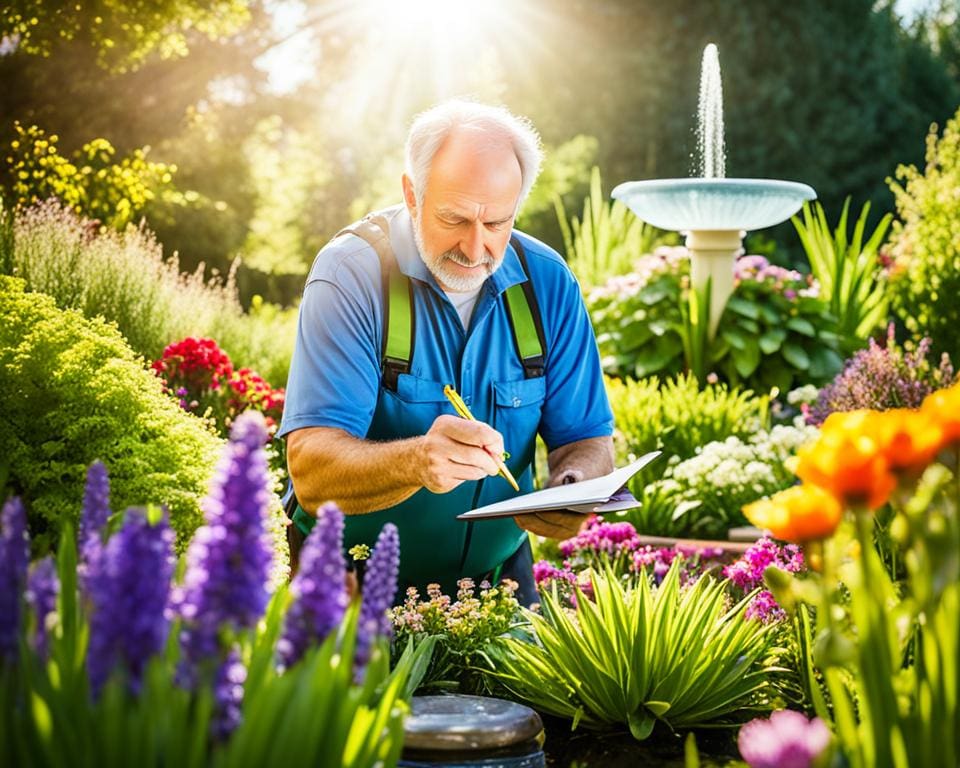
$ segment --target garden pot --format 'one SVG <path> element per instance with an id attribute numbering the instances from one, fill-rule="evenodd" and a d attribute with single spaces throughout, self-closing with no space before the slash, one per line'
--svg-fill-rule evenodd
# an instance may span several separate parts
<path id="1" fill-rule="evenodd" d="M 414 768 L 440 767 L 449 768 L 544 768 L 543 727 L 539 715 L 530 708 L 514 702 L 488 697 L 454 694 L 435 696 L 421 696 L 412 698 L 412 711 L 405 724 L 404 750 L 399 765 Z"/>

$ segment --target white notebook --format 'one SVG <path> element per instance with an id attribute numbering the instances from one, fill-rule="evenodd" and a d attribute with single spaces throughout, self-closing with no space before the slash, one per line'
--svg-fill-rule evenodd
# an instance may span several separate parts
<path id="1" fill-rule="evenodd" d="M 605 476 L 545 489 L 484 506 L 459 515 L 457 519 L 466 520 L 491 519 L 545 511 L 572 511 L 586 513 L 600 513 L 632 508 L 638 503 L 626 488 L 627 481 L 660 454 L 658 450 L 644 455 L 628 465 L 618 469 Z"/>

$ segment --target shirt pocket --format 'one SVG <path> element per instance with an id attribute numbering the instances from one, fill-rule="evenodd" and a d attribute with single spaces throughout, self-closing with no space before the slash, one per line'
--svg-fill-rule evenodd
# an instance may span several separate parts
<path id="1" fill-rule="evenodd" d="M 511 455 L 507 463 L 511 470 L 523 471 L 533 458 L 536 436 L 540 423 L 542 410 L 546 394 L 546 383 L 544 377 L 536 377 L 527 379 L 493 382 L 494 396 L 494 427 L 503 435 L 505 448 Z"/>
<path id="2" fill-rule="evenodd" d="M 451 413 L 452 409 L 443 391 L 444 383 L 417 377 L 410 374 L 399 374 L 396 391 L 381 389 L 380 397 L 368 437 L 374 439 L 399 439 L 425 435 L 437 417 L 445 413 Z"/>

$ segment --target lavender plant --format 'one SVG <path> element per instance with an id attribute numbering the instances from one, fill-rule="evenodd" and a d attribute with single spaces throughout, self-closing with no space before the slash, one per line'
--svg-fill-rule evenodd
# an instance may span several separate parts
<path id="1" fill-rule="evenodd" d="M 934 368 L 929 359 L 931 339 L 923 338 L 916 346 L 907 341 L 902 347 L 895 340 L 893 323 L 888 325 L 885 344 L 881 345 L 871 338 L 867 348 L 859 351 L 847 361 L 842 372 L 830 383 L 821 390 L 815 404 L 805 411 L 808 423 L 819 425 L 833 412 L 863 409 L 886 410 L 897 408 L 918 408 L 929 393 L 950 386 L 955 381 L 955 372 L 948 354 L 942 353 L 938 366 Z"/>

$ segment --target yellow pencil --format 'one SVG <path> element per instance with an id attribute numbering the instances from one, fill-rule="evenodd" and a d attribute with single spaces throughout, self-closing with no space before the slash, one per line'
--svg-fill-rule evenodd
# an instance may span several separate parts
<path id="1" fill-rule="evenodd" d="M 443 392 L 455 409 L 460 417 L 474 421 L 476 420 L 460 396 L 451 385 L 445 385 Z M 500 470 L 499 474 L 506 479 L 515 490 L 519 492 L 519 486 L 509 470 L 501 458 L 490 454 Z"/>

